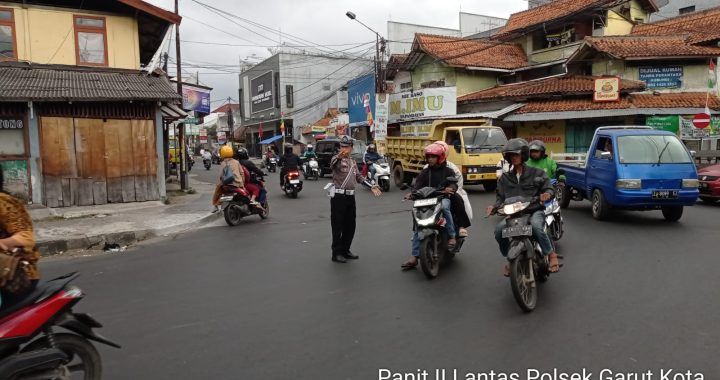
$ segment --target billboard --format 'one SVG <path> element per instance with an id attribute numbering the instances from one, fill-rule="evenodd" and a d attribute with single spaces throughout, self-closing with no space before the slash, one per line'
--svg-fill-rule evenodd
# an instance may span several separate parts
<path id="1" fill-rule="evenodd" d="M 273 83 L 273 71 L 269 71 L 250 80 L 251 113 L 255 113 L 274 108 Z"/>
<path id="2" fill-rule="evenodd" d="M 348 82 L 348 110 L 350 126 L 356 126 L 367 125 L 368 117 L 364 101 L 365 96 L 368 96 L 370 100 L 370 109 L 374 116 L 375 112 L 375 77 L 373 73 L 353 79 Z"/>
<path id="3" fill-rule="evenodd" d="M 210 113 L 210 90 L 193 86 L 184 83 L 182 84 L 183 102 L 183 109 L 187 111 L 195 111 L 205 113 Z"/>
<path id="4" fill-rule="evenodd" d="M 443 116 L 457 115 L 457 91 L 456 87 L 440 87 L 438 88 L 428 88 L 416 91 L 399 93 L 390 95 L 388 122 L 393 123 L 402 120 L 421 118 L 429 118 Z"/>

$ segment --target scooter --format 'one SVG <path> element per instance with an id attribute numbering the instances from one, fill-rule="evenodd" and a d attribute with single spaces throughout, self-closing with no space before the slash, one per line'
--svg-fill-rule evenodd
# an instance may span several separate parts
<path id="1" fill-rule="evenodd" d="M 296 169 L 286 172 L 283 190 L 287 196 L 294 199 L 298 197 L 298 193 L 302 190 L 303 182 L 300 178 L 300 174 L 299 170 Z"/>
<path id="2" fill-rule="evenodd" d="M 318 164 L 317 159 L 311 158 L 305 163 L 303 172 L 305 179 L 319 180 L 320 173 Z"/>
<path id="3" fill-rule="evenodd" d="M 269 172 L 276 172 L 278 163 L 276 157 L 269 157 L 271 158 L 267 159 L 266 166 Z"/>
<path id="4" fill-rule="evenodd" d="M 206 170 L 210 170 L 212 165 L 211 159 L 203 159 L 203 163 Z"/>
<path id="5" fill-rule="evenodd" d="M 265 219 L 269 217 L 270 209 L 269 203 L 267 199 L 267 192 L 265 188 L 265 182 L 263 177 L 257 176 L 253 172 L 252 177 L 252 181 L 260 186 L 260 195 L 257 200 L 262 207 L 260 208 L 252 205 L 251 202 L 250 194 L 247 190 L 230 185 L 223 185 L 223 193 L 220 198 L 221 206 L 226 223 L 230 226 L 236 226 L 240 224 L 242 218 L 254 215 L 259 215 L 261 219 Z"/>
<path id="6" fill-rule="evenodd" d="M 561 213 L 561 199 L 562 189 L 558 190 L 561 185 L 558 180 L 552 179 L 551 182 L 555 188 L 556 196 L 551 200 L 544 202 L 545 211 L 545 222 L 548 235 L 555 242 L 561 239 L 564 233 L 564 222 Z M 562 185 L 563 189 L 564 185 Z"/>
<path id="7" fill-rule="evenodd" d="M 383 192 L 390 192 L 390 175 L 391 169 L 388 163 L 384 158 L 380 158 L 380 159 L 372 163 L 375 174 L 373 180 L 376 182 Z"/>
<path id="8" fill-rule="evenodd" d="M 448 195 L 433 187 L 424 187 L 412 193 L 413 207 L 412 213 L 413 219 L 413 230 L 417 233 L 420 240 L 420 255 L 419 259 L 421 268 L 425 275 L 431 279 L 438 276 L 440 266 L 449 263 L 461 249 L 464 243 L 464 237 L 456 237 L 456 246 L 452 249 L 448 245 L 449 236 L 445 227 L 446 223 L 442 210 L 442 200 Z M 403 189 L 407 188 L 406 184 Z M 447 178 L 450 180 L 455 178 Z"/>
<path id="9" fill-rule="evenodd" d="M 82 290 L 69 284 L 79 276 L 75 273 L 71 273 L 40 284 L 19 303 L 0 312 L 0 379 L 67 379 L 71 378 L 98 379 L 102 378 L 102 365 L 100 355 L 91 341 L 118 348 L 119 345 L 96 333 L 94 330 L 103 326 L 88 314 L 73 312 L 72 308 L 85 296 Z M 55 332 L 62 328 L 64 332 Z"/>

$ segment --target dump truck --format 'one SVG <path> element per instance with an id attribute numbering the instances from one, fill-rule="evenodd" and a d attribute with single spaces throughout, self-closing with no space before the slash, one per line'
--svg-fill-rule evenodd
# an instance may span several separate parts
<path id="1" fill-rule="evenodd" d="M 455 164 L 462 172 L 465 185 L 475 185 L 482 184 L 486 191 L 495 191 L 497 184 L 496 168 L 498 163 L 502 158 L 501 151 L 507 140 L 506 136 L 500 127 L 492 126 L 490 120 L 463 120 L 441 119 L 401 126 L 402 137 L 387 137 L 386 146 L 388 161 L 392 167 L 393 179 L 398 188 L 404 183 L 410 184 L 414 177 L 418 175 L 425 165 L 424 148 L 433 142 L 440 140 L 444 141 L 449 145 L 448 160 Z"/>

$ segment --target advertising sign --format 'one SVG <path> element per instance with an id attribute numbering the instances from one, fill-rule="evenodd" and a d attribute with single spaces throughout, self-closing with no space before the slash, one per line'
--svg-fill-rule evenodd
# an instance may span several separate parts
<path id="1" fill-rule="evenodd" d="M 615 102 L 620 100 L 620 77 L 609 77 L 607 78 L 603 78 L 595 79 L 595 89 L 593 99 L 594 102 Z"/>
<path id="2" fill-rule="evenodd" d="M 184 83 L 182 84 L 183 100 L 183 109 L 187 111 L 195 111 L 205 113 L 210 113 L 210 90 L 198 87 L 195 87 Z"/>
<path id="3" fill-rule="evenodd" d="M 654 66 L 650 67 L 639 67 L 639 79 L 647 84 L 647 88 L 677 88 L 681 87 L 681 79 L 683 76 L 683 66 L 663 66 L 661 67 Z"/>
<path id="4" fill-rule="evenodd" d="M 652 127 L 657 130 L 668 131 L 677 134 L 679 133 L 679 117 L 676 115 L 672 115 L 670 116 L 648 116 L 646 120 L 646 125 Z"/>
<path id="5" fill-rule="evenodd" d="M 375 77 L 373 73 L 367 75 L 354 79 L 348 82 L 348 109 L 350 126 L 354 126 L 367 125 L 368 121 L 368 113 L 365 106 L 364 100 L 367 95 L 370 100 L 370 110 L 373 115 L 375 114 Z"/>
<path id="6" fill-rule="evenodd" d="M 255 113 L 274 108 L 273 85 L 273 71 L 269 71 L 255 78 L 250 80 L 251 102 L 251 112 Z"/>
<path id="7" fill-rule="evenodd" d="M 457 115 L 457 99 L 456 95 L 457 91 L 456 87 L 442 87 L 440 88 L 430 88 L 417 91 L 407 92 L 390 95 L 390 102 L 388 119 L 389 123 L 415 118 L 429 118 L 441 116 Z"/>
<path id="8" fill-rule="evenodd" d="M 0 119 L 0 129 L 23 129 L 24 125 L 23 120 L 21 119 Z"/>
<path id="9" fill-rule="evenodd" d="M 374 139 L 377 141 L 384 141 L 387 135 L 387 128 L 389 113 L 389 98 L 391 97 L 386 94 L 376 94 L 376 111 L 374 125 Z"/>
<path id="10" fill-rule="evenodd" d="M 682 139 L 694 139 L 713 138 L 720 137 L 720 118 L 715 116 L 711 117 L 709 127 L 703 128 L 696 128 L 693 124 L 694 115 L 687 115 L 685 116 L 680 116 L 681 136 Z"/>

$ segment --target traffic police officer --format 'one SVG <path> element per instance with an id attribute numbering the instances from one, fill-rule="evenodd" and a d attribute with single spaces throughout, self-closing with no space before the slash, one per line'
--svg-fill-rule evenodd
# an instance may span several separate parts
<path id="1" fill-rule="evenodd" d="M 375 196 L 380 196 L 381 192 L 378 186 L 372 183 L 359 172 L 356 162 L 350 157 L 354 140 L 345 135 L 340 142 L 340 152 L 332 158 L 330 164 L 334 188 L 331 200 L 332 254 L 332 261 L 340 263 L 346 263 L 348 259 L 358 259 L 358 255 L 351 254 L 350 249 L 355 232 L 356 224 L 356 204 L 354 195 L 356 186 L 359 183 L 371 189 Z"/>

